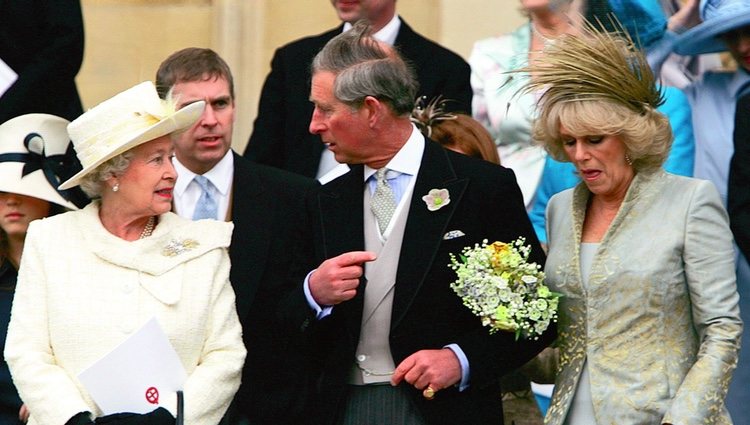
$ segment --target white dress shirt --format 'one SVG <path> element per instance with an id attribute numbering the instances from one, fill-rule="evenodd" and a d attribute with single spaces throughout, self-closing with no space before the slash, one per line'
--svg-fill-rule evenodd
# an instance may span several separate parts
<path id="1" fill-rule="evenodd" d="M 193 180 L 196 174 L 188 169 L 175 158 L 172 161 L 178 175 L 174 189 L 174 208 L 176 213 L 181 216 L 187 218 L 192 218 L 197 203 L 201 195 L 202 191 L 201 187 Z M 233 178 L 233 153 L 230 149 L 223 158 L 210 170 L 203 175 L 217 188 L 218 206 L 217 211 L 218 215 L 217 219 L 223 221 L 227 216 L 228 211 Z"/>

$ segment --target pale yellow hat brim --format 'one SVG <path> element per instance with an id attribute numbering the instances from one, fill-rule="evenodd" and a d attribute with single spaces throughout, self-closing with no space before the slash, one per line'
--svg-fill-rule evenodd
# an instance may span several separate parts
<path id="1" fill-rule="evenodd" d="M 195 123 L 200 117 L 205 107 L 205 101 L 199 101 L 190 104 L 176 111 L 171 115 L 163 119 L 133 136 L 129 140 L 122 143 L 107 154 L 102 156 L 90 164 L 88 164 L 78 173 L 60 185 L 60 189 L 68 189 L 79 185 L 83 177 L 89 174 L 99 166 L 109 160 L 142 144 L 163 136 L 186 129 Z"/>

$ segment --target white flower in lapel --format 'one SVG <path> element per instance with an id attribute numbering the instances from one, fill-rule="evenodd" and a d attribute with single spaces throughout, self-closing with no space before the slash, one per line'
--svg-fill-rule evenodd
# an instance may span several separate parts
<path id="1" fill-rule="evenodd" d="M 447 189 L 431 189 L 428 194 L 422 197 L 422 199 L 426 204 L 429 211 L 436 211 L 442 208 L 450 203 L 450 197 L 449 193 Z"/>

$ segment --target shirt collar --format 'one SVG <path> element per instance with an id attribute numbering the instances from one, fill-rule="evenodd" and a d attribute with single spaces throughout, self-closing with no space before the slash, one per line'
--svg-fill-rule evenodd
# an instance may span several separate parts
<path id="1" fill-rule="evenodd" d="M 417 174 L 421 164 L 425 143 L 425 139 L 421 132 L 412 123 L 412 133 L 407 141 L 391 160 L 387 163 L 385 167 L 396 172 L 413 176 Z M 365 165 L 364 168 L 364 180 L 367 181 L 377 170 Z"/>
<path id="2" fill-rule="evenodd" d="M 393 18 L 380 30 L 372 35 L 374 38 L 380 41 L 388 44 L 392 46 L 394 45 L 400 28 L 401 22 L 398 14 L 394 14 Z M 347 31 L 352 27 L 352 23 L 346 22 L 344 24 L 343 32 Z"/>
<path id="3" fill-rule="evenodd" d="M 230 149 L 220 161 L 210 170 L 203 174 L 219 191 L 223 197 L 227 195 L 231 186 L 233 175 L 233 151 Z M 181 196 L 186 191 L 188 186 L 193 180 L 196 174 L 180 163 L 178 159 L 174 156 L 173 163 L 178 176 L 174 190 L 176 194 Z"/>

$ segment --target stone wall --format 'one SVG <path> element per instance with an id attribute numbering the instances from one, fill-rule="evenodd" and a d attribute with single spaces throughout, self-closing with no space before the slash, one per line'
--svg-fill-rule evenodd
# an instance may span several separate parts
<path id="1" fill-rule="evenodd" d="M 275 48 L 300 37 L 321 32 L 338 25 L 338 20 L 328 0 L 82 0 L 86 37 L 85 61 L 77 79 L 85 109 L 91 107 L 116 93 L 145 80 L 152 80 L 159 63 L 168 55 L 178 49 L 191 46 L 210 47 L 222 55 L 232 68 L 237 92 L 237 115 L 233 145 L 239 152 L 243 151 L 252 128 L 261 87 L 270 67 L 270 62 Z M 397 4 L 399 13 L 417 31 L 467 58 L 474 40 L 509 31 L 522 22 L 518 0 L 400 0 Z"/>

